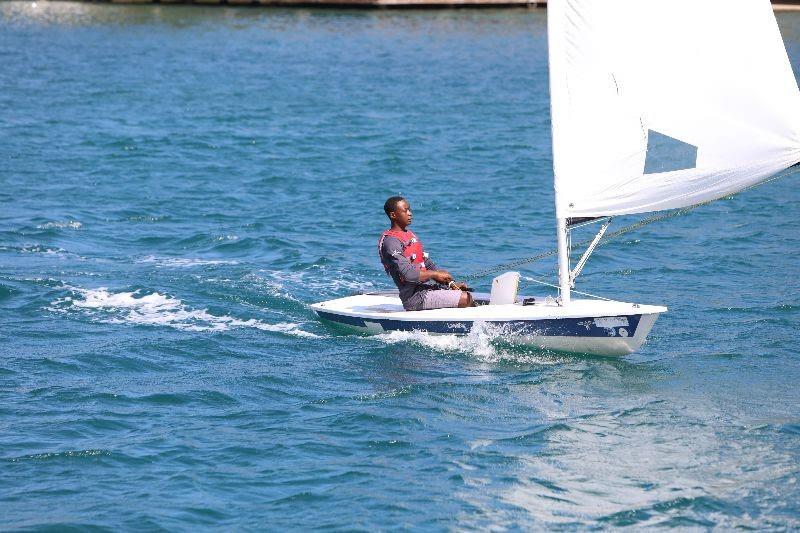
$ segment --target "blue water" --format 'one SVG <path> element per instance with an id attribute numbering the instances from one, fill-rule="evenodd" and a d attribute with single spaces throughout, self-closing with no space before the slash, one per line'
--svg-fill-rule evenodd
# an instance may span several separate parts
<path id="1" fill-rule="evenodd" d="M 456 338 L 394 333 L 366 339 L 318 324 L 307 304 L 364 288 L 389 287 L 375 252 L 385 197 L 402 192 L 415 210 L 414 228 L 438 262 L 458 275 L 553 248 L 554 230 L 546 61 L 545 11 L 364 11 L 252 9 L 0 2 L 0 529 L 290 529 L 508 529 L 640 526 L 800 529 L 800 286 L 799 177 L 789 177 L 627 235 L 596 251 L 577 288 L 615 298 L 669 306 L 644 347 L 631 357 L 615 359 L 556 354 L 510 346 L 484 335 Z M 800 72 L 800 15 L 778 16 L 796 72 Z M 553 280 L 554 262 L 549 259 L 522 273 Z"/>

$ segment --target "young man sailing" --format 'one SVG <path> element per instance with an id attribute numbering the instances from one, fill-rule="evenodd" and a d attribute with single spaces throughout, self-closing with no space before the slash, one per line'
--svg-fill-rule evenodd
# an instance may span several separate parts
<path id="1" fill-rule="evenodd" d="M 466 284 L 454 282 L 450 273 L 437 267 L 424 251 L 422 244 L 413 232 L 407 229 L 413 218 L 410 206 L 403 197 L 395 196 L 389 198 L 384 205 L 384 210 L 391 223 L 391 228 L 383 232 L 380 238 L 378 247 L 381 262 L 399 289 L 399 294 L 404 307 L 408 311 L 473 306 L 473 301 Z"/>

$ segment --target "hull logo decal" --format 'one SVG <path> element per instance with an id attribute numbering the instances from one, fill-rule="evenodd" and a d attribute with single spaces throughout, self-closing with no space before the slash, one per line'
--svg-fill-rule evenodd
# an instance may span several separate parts
<path id="1" fill-rule="evenodd" d="M 600 317 L 594 319 L 594 325 L 601 328 L 627 327 L 629 324 L 627 317 L 623 316 L 619 317 Z"/>

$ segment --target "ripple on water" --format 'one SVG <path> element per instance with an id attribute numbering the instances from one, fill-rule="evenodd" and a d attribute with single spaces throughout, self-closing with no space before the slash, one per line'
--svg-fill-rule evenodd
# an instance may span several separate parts
<path id="1" fill-rule="evenodd" d="M 16 291 L 17 290 L 12 287 L 4 284 L 0 284 L 0 301 L 5 300 L 11 298 Z"/>

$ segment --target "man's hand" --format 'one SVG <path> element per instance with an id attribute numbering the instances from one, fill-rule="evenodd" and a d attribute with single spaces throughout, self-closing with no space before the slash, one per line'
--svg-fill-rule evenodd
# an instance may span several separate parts
<path id="1" fill-rule="evenodd" d="M 445 270 L 435 271 L 431 272 L 431 278 L 438 283 L 445 285 L 451 282 L 453 278 L 449 272 Z"/>
<path id="2" fill-rule="evenodd" d="M 462 291 L 470 291 L 473 289 L 470 289 L 466 283 L 462 282 L 454 282 L 450 285 L 454 285 L 457 288 Z"/>
<path id="3" fill-rule="evenodd" d="M 427 281 L 432 280 L 442 285 L 447 285 L 451 283 L 453 279 L 451 274 L 445 270 L 420 270 L 420 276 L 419 281 L 423 283 Z"/>
<path id="4" fill-rule="evenodd" d="M 460 290 L 464 292 L 470 292 L 473 290 L 468 287 L 466 283 L 462 282 L 450 281 L 448 284 L 448 288 L 452 290 Z"/>

